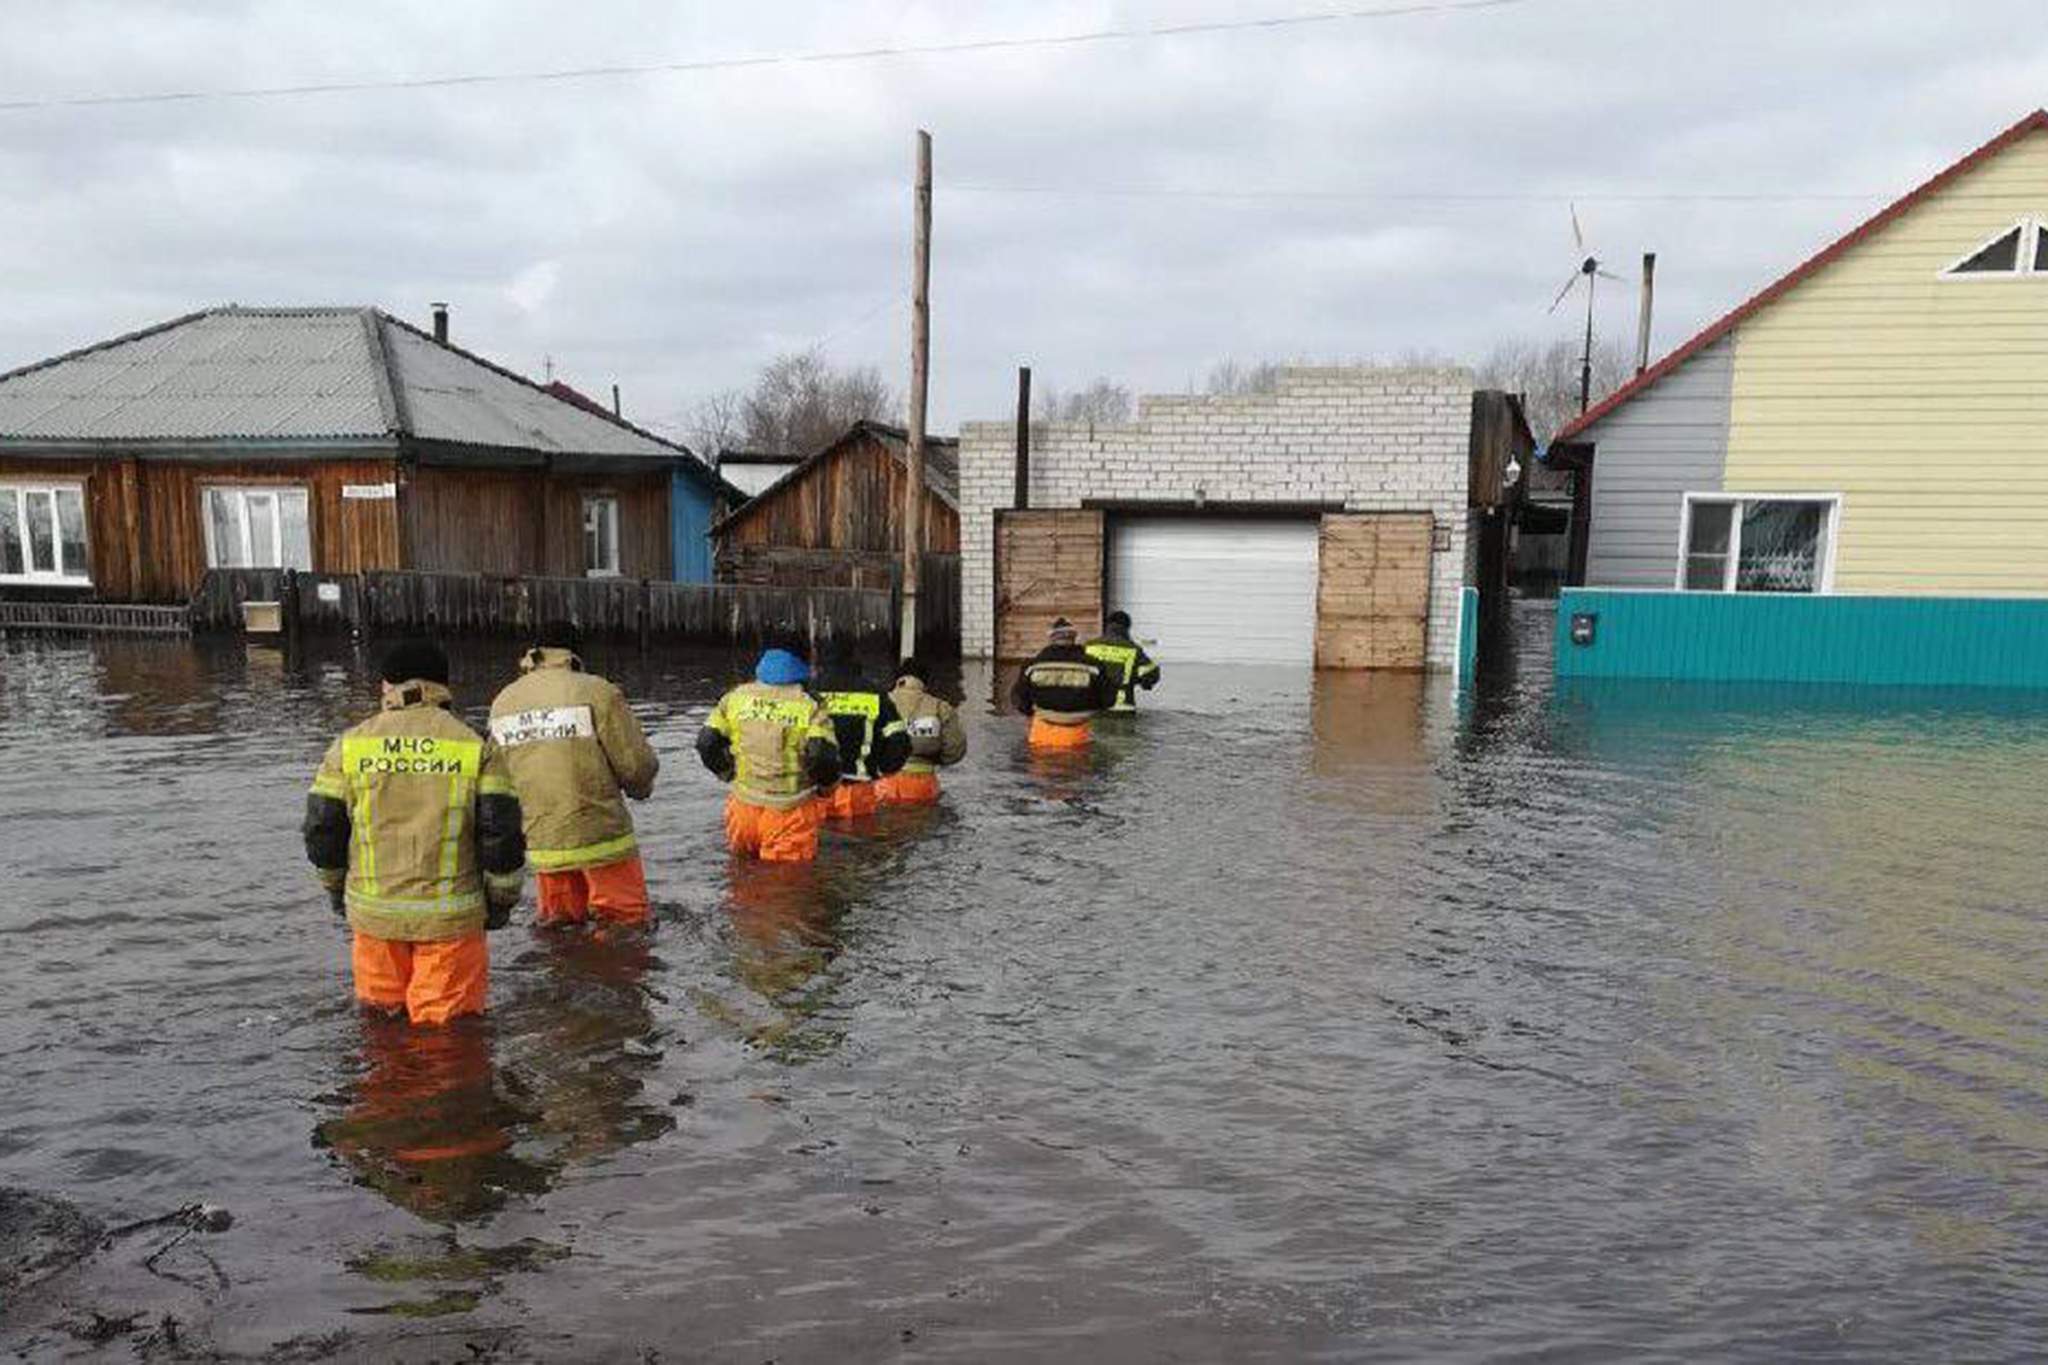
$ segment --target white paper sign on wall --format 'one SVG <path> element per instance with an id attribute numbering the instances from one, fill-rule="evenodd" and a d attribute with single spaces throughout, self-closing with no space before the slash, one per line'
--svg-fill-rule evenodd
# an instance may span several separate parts
<path id="1" fill-rule="evenodd" d="M 394 500 L 396 496 L 396 486 L 393 481 L 379 484 L 343 485 L 341 497 L 345 500 Z"/>

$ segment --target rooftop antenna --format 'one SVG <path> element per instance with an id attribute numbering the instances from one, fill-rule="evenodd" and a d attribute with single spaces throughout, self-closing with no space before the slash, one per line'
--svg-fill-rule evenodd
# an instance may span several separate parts
<path id="1" fill-rule="evenodd" d="M 1582 258 L 1581 263 L 1560 291 L 1548 311 L 1554 314 L 1581 281 L 1585 284 L 1586 307 L 1580 381 L 1579 410 L 1581 414 L 1589 410 L 1592 370 L 1593 326 L 1595 292 L 1598 279 L 1620 282 L 1620 278 L 1604 269 L 1600 261 L 1588 252 L 1584 235 L 1573 203 L 1570 207 L 1571 226 L 1576 247 Z"/>

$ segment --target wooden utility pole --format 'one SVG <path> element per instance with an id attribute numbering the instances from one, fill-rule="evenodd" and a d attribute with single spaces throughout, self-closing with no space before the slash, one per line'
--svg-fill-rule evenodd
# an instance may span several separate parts
<path id="1" fill-rule="evenodd" d="M 1636 373 L 1640 375 L 1648 369 L 1650 359 L 1655 270 L 1657 258 L 1655 252 L 1644 252 L 1642 259 L 1642 265 Z"/>
<path id="2" fill-rule="evenodd" d="M 916 177 L 914 193 L 914 242 L 911 323 L 911 378 L 908 405 L 906 500 L 903 519 L 903 583 L 900 640 L 903 654 L 914 653 L 917 647 L 917 609 L 920 579 L 929 357 L 929 295 L 932 188 L 931 134 L 919 129 L 916 140 Z"/>
<path id="3" fill-rule="evenodd" d="M 1031 371 L 1029 367 L 1020 367 L 1018 373 L 1017 409 L 1015 440 L 1015 462 L 1013 508 L 1026 509 L 1030 506 L 1029 495 L 1030 415 Z"/>

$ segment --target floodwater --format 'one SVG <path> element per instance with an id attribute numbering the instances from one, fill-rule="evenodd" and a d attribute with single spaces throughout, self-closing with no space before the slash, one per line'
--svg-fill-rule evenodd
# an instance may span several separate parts
<path id="1" fill-rule="evenodd" d="M 1706 1360 L 2039 1359 L 2048 1320 L 2048 696 L 1618 685 L 1550 693 L 1544 617 L 1532 610 L 1476 702 L 1433 682 L 1168 666 L 1150 710 L 1076 763 L 1033 761 L 984 670 L 965 673 L 973 753 L 938 811 L 831 838 L 814 872 L 733 868 L 717 840 L 719 791 L 689 747 L 731 660 L 598 658 L 635 696 L 666 767 L 640 819 L 660 921 L 645 941 L 498 933 L 488 1023 L 428 1034 L 362 1020 L 347 999 L 344 941 L 303 864 L 296 828 L 304 786 L 327 738 L 374 703 L 365 662 L 346 652 L 291 661 L 237 645 L 8 640 L 0 655 L 0 1182 L 71 1200 L 112 1226 L 209 1201 L 235 1216 L 224 1232 L 145 1227 L 0 1307 L 0 1343 L 31 1358 L 802 1361 Z M 467 649 L 456 690 L 473 715 L 503 676 L 511 650 Z"/>

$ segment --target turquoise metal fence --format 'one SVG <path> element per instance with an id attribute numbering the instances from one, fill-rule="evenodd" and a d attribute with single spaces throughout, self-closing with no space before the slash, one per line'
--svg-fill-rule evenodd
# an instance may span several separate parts
<path id="1" fill-rule="evenodd" d="M 1559 678 L 1635 678 L 1937 686 L 2048 687 L 2048 598 L 2020 599 L 1694 593 L 1572 588 L 1561 593 L 1556 623 L 1556 671 Z"/>
<path id="2" fill-rule="evenodd" d="M 1458 620 L 1458 639 L 1457 682 L 1461 688 L 1473 686 L 1475 681 L 1481 620 L 1481 601 L 1478 587 L 1466 586 L 1461 591 L 1461 607 Z"/>

